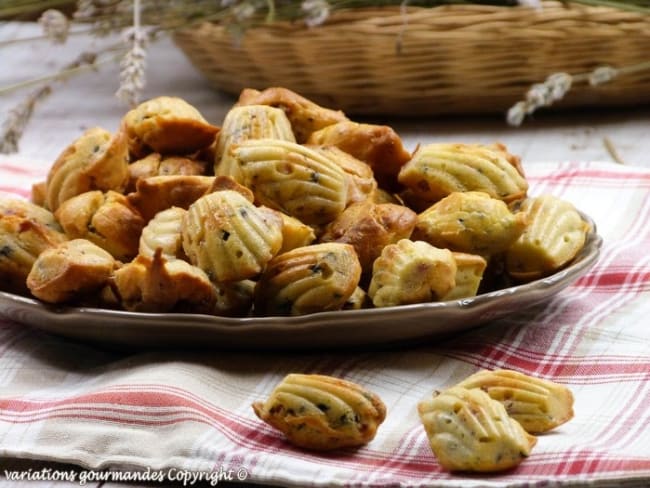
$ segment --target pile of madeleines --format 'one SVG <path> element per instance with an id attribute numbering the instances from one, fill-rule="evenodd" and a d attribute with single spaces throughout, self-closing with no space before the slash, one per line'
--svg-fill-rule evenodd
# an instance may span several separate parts
<path id="1" fill-rule="evenodd" d="M 34 184 L 31 201 L 0 196 L 0 289 L 13 293 L 31 295 L 46 302 L 80 304 L 142 312 L 187 312 L 230 316 L 299 315 L 322 311 L 394 306 L 471 297 L 482 291 L 548 276 L 570 263 L 583 247 L 589 227 L 572 204 L 552 196 L 527 197 L 528 185 L 518 158 L 500 144 L 427 144 L 410 153 L 391 127 L 353 122 L 341 112 L 328 109 L 284 88 L 245 89 L 219 128 L 207 122 L 198 110 L 180 98 L 160 97 L 143 103 L 127 113 L 115 135 L 101 128 L 89 129 L 59 155 L 44 181 Z M 514 467 L 529 455 L 538 435 L 573 418 L 573 396 L 564 386 L 512 371 L 482 371 L 418 404 L 418 411 L 432 450 L 443 468 L 454 471 L 495 471 Z M 289 374 L 264 401 L 253 404 L 254 412 L 298 447 L 317 451 L 362 446 L 373 439 L 387 411 L 379 396 L 352 382 L 323 375 Z"/>
<path id="2" fill-rule="evenodd" d="M 116 134 L 100 128 L 89 129 L 63 151 L 50 168 L 45 181 L 34 184 L 31 201 L 4 196 L 0 198 L 0 271 L 3 291 L 33 296 L 48 303 L 67 303 L 144 312 L 185 312 L 229 316 L 299 315 L 323 311 L 392 306 L 465 298 L 512 283 L 534 280 L 553 273 L 570 263 L 584 245 L 589 226 L 572 204 L 550 195 L 527 197 L 528 185 L 519 160 L 502 145 L 443 143 L 421 145 L 411 154 L 391 127 L 350 121 L 342 112 L 325 108 L 285 88 L 271 88 L 261 91 L 246 88 L 218 127 L 207 122 L 197 109 L 180 98 L 160 97 L 145 102 L 126 113 Z"/>

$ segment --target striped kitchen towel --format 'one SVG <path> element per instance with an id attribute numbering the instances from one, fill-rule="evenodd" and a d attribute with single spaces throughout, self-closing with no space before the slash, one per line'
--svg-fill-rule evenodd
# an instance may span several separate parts
<path id="1" fill-rule="evenodd" d="M 609 164 L 568 163 L 531 165 L 526 168 L 532 194 L 551 193 L 570 201 L 595 220 L 605 243 L 598 263 L 584 277 L 546 302 L 452 337 L 434 338 L 409 347 L 361 348 L 314 352 L 244 352 L 201 350 L 118 349 L 72 341 L 0 318 L 0 456 L 74 464 L 97 477 L 102 470 L 147 475 L 150 481 L 180 481 L 190 479 L 247 481 L 281 486 L 418 487 L 485 487 L 560 486 L 587 483 L 594 486 L 650 485 L 650 170 Z M 508 368 L 562 383 L 571 389 L 575 397 L 575 417 L 552 433 L 540 436 L 531 456 L 511 471 L 489 475 L 450 474 L 441 469 L 431 452 L 416 410 L 417 402 L 483 368 Z M 353 381 L 380 395 L 389 411 L 374 440 L 364 447 L 323 454 L 295 449 L 255 416 L 250 404 L 266 398 L 279 381 L 290 372 L 330 374 Z M 0 190 L 27 196 L 31 183 L 43 178 L 45 168 L 29 161 L 0 159 Z"/>

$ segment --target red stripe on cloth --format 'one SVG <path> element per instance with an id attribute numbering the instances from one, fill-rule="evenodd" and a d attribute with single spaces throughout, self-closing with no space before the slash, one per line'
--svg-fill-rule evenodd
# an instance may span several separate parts
<path id="1" fill-rule="evenodd" d="M 579 451 L 569 450 L 559 453 L 548 453 L 540 455 L 533 454 L 521 463 L 517 469 L 517 474 L 522 476 L 538 474 L 546 474 L 550 476 L 557 476 L 578 475 L 592 473 L 598 473 L 602 474 L 609 473 L 627 472 L 650 473 L 650 459 L 644 458 L 632 458 L 628 456 L 618 456 L 605 452 L 589 449 Z"/>
<path id="2" fill-rule="evenodd" d="M 558 169 L 543 175 L 536 174 L 532 175 L 527 175 L 527 180 L 534 182 L 559 182 L 566 179 L 583 179 L 588 178 L 592 180 L 602 180 L 607 183 L 613 180 L 625 183 L 636 182 L 642 185 L 650 184 L 650 170 L 643 168 L 636 168 L 628 167 L 623 171 L 609 170 L 600 168 L 578 167 L 564 169 Z"/>
<path id="3" fill-rule="evenodd" d="M 0 185 L 0 191 L 15 194 L 21 197 L 28 199 L 31 197 L 31 188 L 29 189 L 22 188 L 18 188 L 14 186 L 6 186 Z"/>
<path id="4" fill-rule="evenodd" d="M 632 364 L 628 363 L 616 364 L 599 364 L 597 357 L 592 358 L 589 362 L 585 362 L 581 365 L 561 364 L 555 368 L 553 376 L 547 375 L 538 375 L 539 361 L 524 359 L 512 354 L 500 354 L 506 359 L 500 360 L 496 359 L 489 362 L 482 360 L 480 354 L 473 355 L 457 354 L 450 353 L 445 355 L 468 363 L 483 369 L 510 369 L 560 382 L 569 382 L 573 384 L 588 384 L 592 385 L 623 382 L 634 382 L 650 380 L 650 360 Z"/>
<path id="5" fill-rule="evenodd" d="M 248 444 L 244 441 L 258 436 L 260 422 L 243 421 L 224 411 L 215 407 L 209 407 L 190 400 L 187 396 L 157 391 L 119 392 L 101 391 L 67 398 L 54 400 L 0 399 L 0 418 L 8 419 L 13 423 L 23 423 L 38 422 L 55 418 L 101 420 L 109 422 L 161 426 L 188 421 L 202 422 L 215 428 L 233 442 Z M 174 412 L 178 417 L 168 420 L 155 419 L 164 415 L 151 407 L 178 407 L 178 411 Z M 267 435 L 263 440 L 248 447 L 258 449 L 272 441 L 272 436 Z M 123 414 L 140 415 L 141 418 L 127 418 Z"/>
<path id="6" fill-rule="evenodd" d="M 8 163 L 0 163 L 0 170 L 7 173 L 18 175 L 22 175 L 33 176 L 36 178 L 45 178 L 47 174 L 42 168 L 33 168 L 29 166 L 18 166 L 14 164 Z"/>
<path id="7" fill-rule="evenodd" d="M 622 285 L 635 287 L 650 283 L 650 270 L 642 269 L 632 273 L 623 271 L 606 271 L 582 277 L 573 285 L 579 287 L 583 286 L 598 287 L 605 286 L 618 287 Z M 630 278 L 632 278 L 632 283 L 630 284 Z"/>

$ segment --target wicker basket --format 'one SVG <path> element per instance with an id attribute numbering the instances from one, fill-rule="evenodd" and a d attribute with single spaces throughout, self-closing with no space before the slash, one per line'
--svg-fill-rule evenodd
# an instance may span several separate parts
<path id="1" fill-rule="evenodd" d="M 351 114 L 425 115 L 430 114 L 504 111 L 522 96 L 532 83 L 542 81 L 552 72 L 584 73 L 604 64 L 620 67 L 650 60 L 650 16 L 610 8 L 571 4 L 570 9 L 554 1 L 547 1 L 540 12 L 522 7 L 499 7 L 480 5 L 455 5 L 427 8 L 409 7 L 405 15 L 397 7 L 382 7 L 337 11 L 323 26 L 308 28 L 301 23 L 277 22 L 250 29 L 238 43 L 222 24 L 208 23 L 175 34 L 175 41 L 217 89 L 236 94 L 245 87 L 285 86 L 328 106 L 342 109 Z M 650 101 L 650 74 L 650 70 L 621 76 L 614 82 L 596 87 L 583 83 L 574 87 L 561 106 L 592 106 L 637 104 Z"/>

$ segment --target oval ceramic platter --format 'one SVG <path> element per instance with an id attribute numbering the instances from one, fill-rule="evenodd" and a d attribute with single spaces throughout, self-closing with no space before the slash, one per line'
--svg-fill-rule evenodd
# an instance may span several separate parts
<path id="1" fill-rule="evenodd" d="M 410 341 L 459 332 L 502 317 L 519 313 L 524 309 L 547 300 L 576 281 L 594 265 L 599 255 L 602 239 L 597 233 L 593 220 L 582 214 L 591 226 L 585 245 L 579 254 L 568 266 L 553 275 L 529 283 L 497 290 L 466 299 L 382 308 L 325 312 L 289 317 L 253 317 L 235 318 L 183 313 L 141 313 L 83 307 L 51 306 L 37 300 L 0 291 L 0 314 L 14 321 L 67 337 L 110 346 L 131 346 L 140 348 L 163 347 L 192 347 L 228 349 L 277 349 L 316 348 L 383 344 Z"/>

